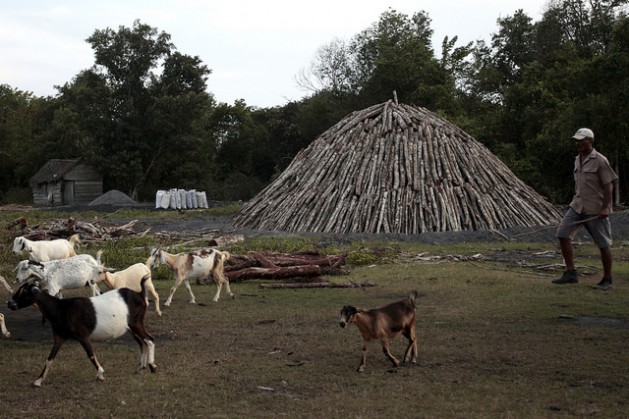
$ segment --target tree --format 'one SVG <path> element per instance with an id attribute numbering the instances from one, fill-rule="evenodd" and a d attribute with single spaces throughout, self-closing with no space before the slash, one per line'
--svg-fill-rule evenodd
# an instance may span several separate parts
<path id="1" fill-rule="evenodd" d="M 36 149 L 33 145 L 33 116 L 40 101 L 33 98 L 32 94 L 15 89 L 3 84 L 0 88 L 0 154 L 2 161 L 0 168 L 0 202 L 5 202 L 11 192 L 24 187 L 32 174 L 27 169 L 34 163 L 28 159 L 31 149 Z"/>
<path id="2" fill-rule="evenodd" d="M 347 42 L 337 38 L 324 45 L 317 50 L 315 57 L 311 64 L 309 75 L 303 72 L 298 79 L 298 83 L 306 89 L 316 93 L 323 90 L 330 92 L 338 98 L 342 98 L 349 95 L 355 95 L 360 91 L 361 83 L 356 72 L 356 67 L 355 58 Z M 316 80 L 311 80 L 313 76 Z"/>
<path id="3" fill-rule="evenodd" d="M 172 183 L 180 173 L 169 166 L 180 167 L 203 146 L 195 130 L 195 122 L 205 114 L 213 104 L 211 96 L 205 92 L 207 76 L 211 73 L 198 57 L 191 57 L 178 53 L 170 41 L 170 35 L 135 20 L 133 28 L 119 27 L 118 32 L 111 29 L 97 30 L 87 40 L 95 51 L 95 66 L 81 73 L 70 83 L 61 88 L 60 104 L 75 113 L 83 124 L 88 143 L 84 154 L 105 174 L 106 187 L 120 188 L 136 199 L 140 187 L 152 178 L 167 181 L 166 173 L 173 173 Z M 202 176 L 199 169 L 195 176 Z"/>
<path id="4" fill-rule="evenodd" d="M 438 111 L 452 112 L 456 109 L 454 77 L 450 75 L 459 69 L 454 65 L 461 65 L 461 58 L 465 55 L 464 48 L 455 48 L 450 44 L 447 59 L 442 62 L 436 59 L 431 44 L 432 30 L 430 26 L 431 20 L 425 12 L 419 12 L 410 17 L 394 10 L 390 9 L 381 15 L 378 21 L 355 36 L 347 43 L 337 39 L 319 49 L 311 66 L 311 73 L 317 81 L 310 81 L 302 74 L 301 84 L 315 91 L 315 94 L 330 93 L 334 99 L 345 103 L 344 107 L 352 111 L 391 99 L 395 90 L 399 101 L 410 104 L 417 104 Z"/>

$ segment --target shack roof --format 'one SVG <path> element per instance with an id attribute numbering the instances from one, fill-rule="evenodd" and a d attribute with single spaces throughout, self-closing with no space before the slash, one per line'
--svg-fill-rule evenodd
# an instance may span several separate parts
<path id="1" fill-rule="evenodd" d="M 83 160 L 79 158 L 77 159 L 52 159 L 42 166 L 39 171 L 32 176 L 29 182 L 30 186 L 36 186 L 43 183 L 48 183 L 57 181 L 61 179 Z"/>

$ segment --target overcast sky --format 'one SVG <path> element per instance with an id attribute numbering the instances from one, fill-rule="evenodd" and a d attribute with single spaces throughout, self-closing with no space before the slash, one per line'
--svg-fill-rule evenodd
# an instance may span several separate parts
<path id="1" fill-rule="evenodd" d="M 120 26 L 131 28 L 136 19 L 171 35 L 171 40 L 179 52 L 199 58 L 213 71 L 208 80 L 208 89 L 218 101 L 230 103 L 243 98 L 248 105 L 260 107 L 279 106 L 310 94 L 297 85 L 296 76 L 310 65 L 318 48 L 336 39 L 348 40 L 377 21 L 382 13 L 391 8 L 409 16 L 421 10 L 428 12 L 434 33 L 433 46 L 438 51 L 444 36 L 459 36 L 459 45 L 480 39 L 489 40 L 491 34 L 497 31 L 496 19 L 512 16 L 517 9 L 523 9 L 535 22 L 540 19 L 548 0 L 321 0 L 313 1 L 291 0 L 106 0 L 0 0 L 0 83 L 41 96 L 56 95 L 54 87 L 70 81 L 81 71 L 94 65 L 93 50 L 85 40 L 96 30 L 110 28 L 117 31 Z"/>

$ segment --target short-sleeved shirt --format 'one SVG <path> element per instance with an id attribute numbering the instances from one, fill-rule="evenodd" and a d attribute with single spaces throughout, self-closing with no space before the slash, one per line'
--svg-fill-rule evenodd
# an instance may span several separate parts
<path id="1" fill-rule="evenodd" d="M 604 186 L 611 182 L 615 181 L 618 177 L 611 167 L 606 157 L 594 149 L 581 161 L 580 156 L 576 156 L 574 167 L 575 194 L 569 206 L 578 213 L 589 214 L 598 214 L 601 210 L 603 206 L 603 198 Z"/>

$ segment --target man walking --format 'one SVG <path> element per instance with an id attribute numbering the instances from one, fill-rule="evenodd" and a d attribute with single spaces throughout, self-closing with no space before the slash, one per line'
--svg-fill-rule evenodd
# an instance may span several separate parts
<path id="1" fill-rule="evenodd" d="M 581 226 L 584 226 L 600 250 L 603 272 L 603 278 L 595 287 L 601 289 L 609 289 L 612 285 L 611 225 L 608 217 L 612 211 L 612 204 L 613 182 L 618 178 L 612 169 L 606 157 L 599 153 L 593 148 L 594 134 L 590 128 L 582 128 L 576 131 L 572 138 L 575 142 L 578 153 L 574 165 L 575 194 L 566 213 L 556 233 L 560 246 L 566 269 L 561 278 L 551 281 L 555 284 L 573 284 L 578 282 L 573 256 L 572 240 Z"/>

